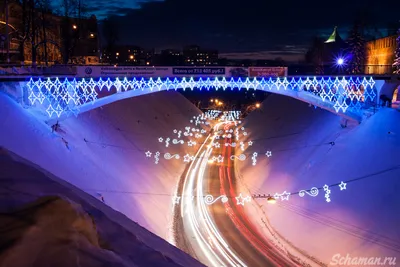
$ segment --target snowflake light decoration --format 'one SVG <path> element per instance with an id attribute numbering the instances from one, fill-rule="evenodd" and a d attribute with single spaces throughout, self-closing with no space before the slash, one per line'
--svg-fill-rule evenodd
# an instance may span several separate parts
<path id="1" fill-rule="evenodd" d="M 31 78 L 27 83 L 28 99 L 31 106 L 42 106 L 47 112 L 49 117 L 59 117 L 63 114 L 78 114 L 80 106 L 94 103 L 99 97 L 99 93 L 104 90 L 110 92 L 113 87 L 117 93 L 133 90 L 148 91 L 174 90 L 190 88 L 208 89 L 213 88 L 230 88 L 263 90 L 272 92 L 277 91 L 294 91 L 298 96 L 307 101 L 322 100 L 319 104 L 333 109 L 338 113 L 346 113 L 350 116 L 359 117 L 361 108 L 369 101 L 374 102 L 376 98 L 376 92 L 374 88 L 375 82 L 372 77 L 289 77 L 242 79 L 220 77 L 215 79 L 205 78 L 159 78 L 152 78 L 112 79 L 108 78 L 88 79 L 62 79 L 58 78 L 36 79 Z M 221 111 L 210 111 L 203 116 L 212 120 L 221 116 Z M 236 120 L 240 117 L 236 111 L 223 115 L 231 120 Z M 192 123 L 199 123 L 199 119 L 193 118 Z"/>

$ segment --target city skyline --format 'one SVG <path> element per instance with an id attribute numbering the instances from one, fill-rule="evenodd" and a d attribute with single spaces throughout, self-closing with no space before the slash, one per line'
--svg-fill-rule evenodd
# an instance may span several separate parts
<path id="1" fill-rule="evenodd" d="M 100 9 L 92 9 L 95 14 L 104 14 L 104 10 L 109 10 L 111 14 L 118 16 L 116 22 L 120 38 L 119 42 L 125 44 L 133 44 L 158 50 L 173 48 L 180 48 L 185 45 L 196 44 L 202 47 L 213 49 L 218 49 L 220 53 L 232 58 L 242 57 L 244 52 L 252 58 L 273 59 L 279 57 L 286 59 L 298 60 L 303 57 L 315 36 L 329 37 L 334 27 L 338 26 L 340 33 L 344 38 L 355 20 L 361 20 L 366 23 L 369 34 L 378 38 L 389 34 L 387 29 L 394 29 L 396 20 L 391 21 L 396 14 L 390 6 L 379 3 L 380 13 L 376 12 L 377 3 L 362 2 L 356 1 L 349 4 L 342 0 L 335 2 L 335 6 L 323 7 L 316 1 L 308 0 L 300 3 L 290 0 L 283 3 L 276 2 L 268 4 L 262 1 L 250 0 L 244 5 L 239 1 L 229 1 L 225 0 L 217 1 L 204 0 L 195 4 L 179 0 L 167 1 L 135 1 L 131 3 L 131 8 L 126 8 L 127 2 L 118 2 L 118 9 L 115 1 L 111 2 Z"/>

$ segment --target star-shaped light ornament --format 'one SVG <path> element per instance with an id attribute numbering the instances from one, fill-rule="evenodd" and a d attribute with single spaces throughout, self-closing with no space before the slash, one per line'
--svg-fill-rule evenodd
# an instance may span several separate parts
<path id="1" fill-rule="evenodd" d="M 251 141 L 249 141 L 248 144 L 248 146 L 252 146 L 253 142 Z"/>
<path id="2" fill-rule="evenodd" d="M 145 153 L 146 157 L 151 157 L 152 155 L 153 154 L 149 151 L 148 151 L 146 152 Z"/>
<path id="3" fill-rule="evenodd" d="M 344 183 L 342 180 L 341 183 L 339 185 L 341 191 L 344 190 L 348 189 L 346 188 L 347 184 L 348 183 Z"/>
<path id="4" fill-rule="evenodd" d="M 163 142 L 163 138 L 161 136 L 158 140 L 160 143 Z"/>
<path id="5" fill-rule="evenodd" d="M 289 195 L 290 197 L 291 193 L 284 191 L 280 196 L 282 201 L 285 200 L 289 201 L 287 200 L 289 200 Z"/>
<path id="6" fill-rule="evenodd" d="M 243 198 L 242 193 L 240 193 L 238 197 L 235 197 L 237 201 L 237 205 L 241 205 L 244 206 L 245 202 L 249 202 L 251 201 L 251 197 L 250 196 L 244 197 Z"/>
<path id="7" fill-rule="evenodd" d="M 184 157 L 184 162 L 190 162 L 191 158 L 189 154 L 186 154 Z"/>
<path id="8" fill-rule="evenodd" d="M 272 152 L 270 151 L 268 151 L 264 154 L 268 157 L 271 157 L 272 156 Z"/>

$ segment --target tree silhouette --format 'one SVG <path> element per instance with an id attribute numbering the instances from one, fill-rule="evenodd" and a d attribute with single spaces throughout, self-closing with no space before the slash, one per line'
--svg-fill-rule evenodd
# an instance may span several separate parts
<path id="1" fill-rule="evenodd" d="M 315 73 L 316 74 L 321 76 L 324 72 L 324 66 L 323 62 L 324 56 L 324 40 L 320 37 L 315 37 L 313 41 L 312 45 L 306 54 L 306 62 L 313 65 Z"/>
<path id="2" fill-rule="evenodd" d="M 348 46 L 347 50 L 348 54 L 347 59 L 347 69 L 348 73 L 353 74 L 359 74 L 364 72 L 364 69 L 366 57 L 366 43 L 364 38 L 362 32 L 361 28 L 357 22 L 350 31 L 347 41 Z"/>
<path id="3" fill-rule="evenodd" d="M 394 74 L 400 74 L 400 27 L 398 31 L 398 36 L 396 40 L 396 44 L 395 57 L 393 65 L 394 70 Z"/>
<path id="4" fill-rule="evenodd" d="M 119 40 L 119 36 L 118 27 L 115 20 L 115 17 L 110 17 L 109 15 L 102 23 L 102 30 L 106 43 L 106 48 L 108 52 L 113 51 L 118 40 Z"/>
<path id="5" fill-rule="evenodd" d="M 81 19 L 86 17 L 88 8 L 86 4 L 83 3 L 83 0 L 62 0 L 60 5 L 60 9 L 56 12 L 62 17 L 61 22 L 61 31 L 63 54 L 63 63 L 67 64 L 69 60 L 72 55 L 76 45 L 80 37 L 81 32 L 82 28 L 82 23 Z"/>

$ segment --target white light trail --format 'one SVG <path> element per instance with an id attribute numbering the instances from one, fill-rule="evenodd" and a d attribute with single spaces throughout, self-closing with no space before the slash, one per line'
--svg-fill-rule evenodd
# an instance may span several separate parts
<path id="1" fill-rule="evenodd" d="M 207 143 L 212 143 L 217 135 L 211 133 L 203 143 L 195 156 L 195 160 L 191 162 L 190 166 L 186 175 L 182 192 L 181 215 L 185 222 L 189 224 L 190 228 L 194 235 L 196 242 L 210 266 L 241 266 L 245 267 L 246 265 L 229 247 L 217 229 L 211 217 L 205 204 L 204 197 L 205 197 L 203 188 L 205 171 L 208 166 L 208 161 L 213 150 L 212 146 L 206 146 Z M 226 122 L 216 124 L 214 128 L 217 132 L 219 127 Z M 196 192 L 196 197 L 194 202 L 192 197 L 194 192 Z"/>

